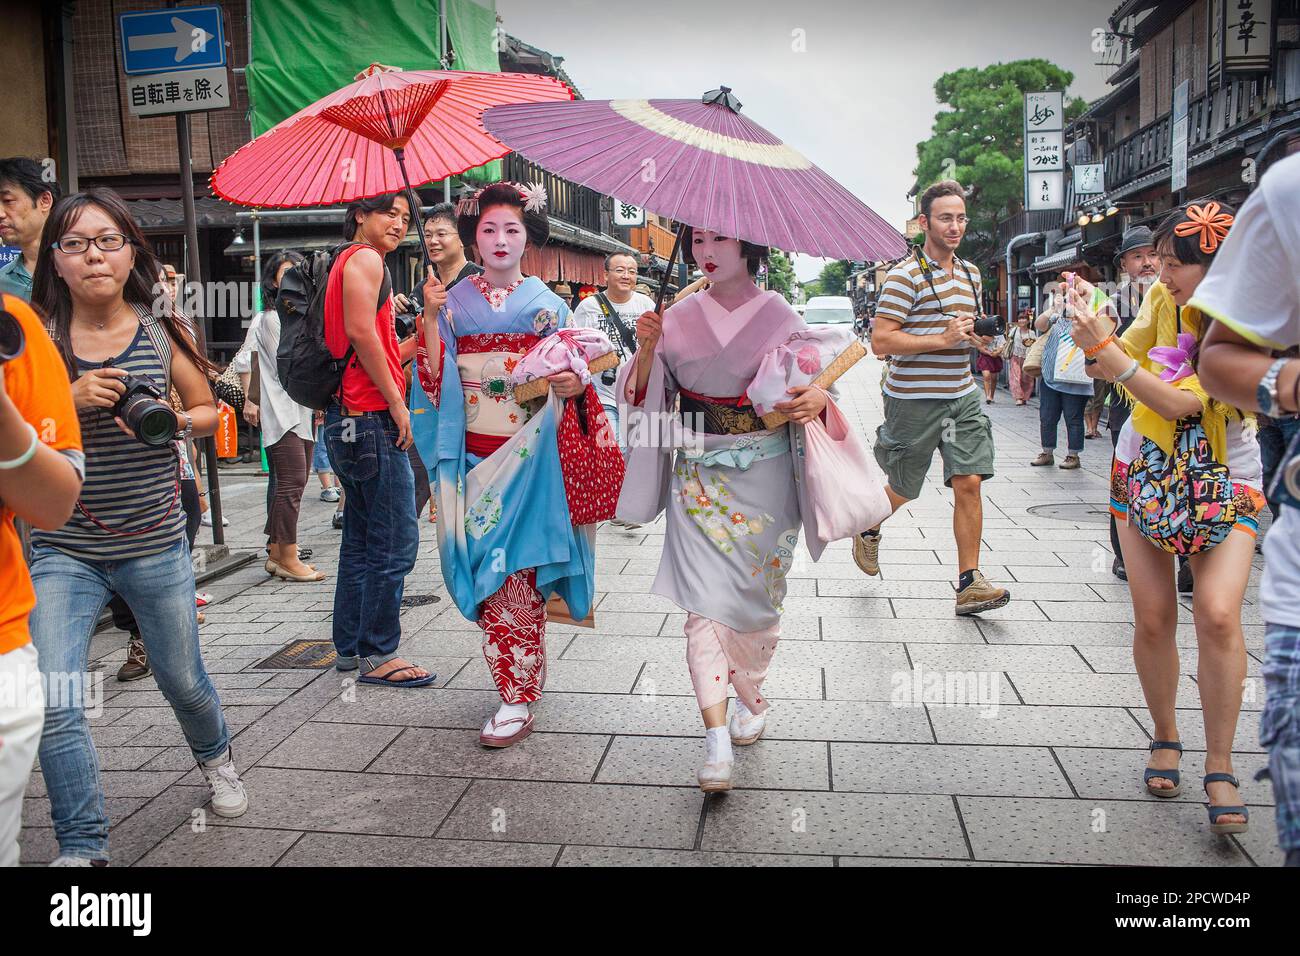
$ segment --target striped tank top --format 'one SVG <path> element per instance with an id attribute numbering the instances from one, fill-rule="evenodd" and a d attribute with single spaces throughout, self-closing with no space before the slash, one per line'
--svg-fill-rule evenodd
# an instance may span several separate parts
<path id="1" fill-rule="evenodd" d="M 152 448 L 125 434 L 116 424 L 111 409 L 96 407 L 78 410 L 85 457 L 85 478 L 78 504 L 68 522 L 55 532 L 33 529 L 32 542 L 36 546 L 53 548 L 76 558 L 99 562 L 137 558 L 165 551 L 185 535 L 185 514 L 178 495 L 178 455 L 175 443 Z M 141 323 L 132 344 L 106 364 L 152 380 L 163 391 L 168 381 L 162 359 Z M 77 360 L 79 375 L 105 364 Z"/>

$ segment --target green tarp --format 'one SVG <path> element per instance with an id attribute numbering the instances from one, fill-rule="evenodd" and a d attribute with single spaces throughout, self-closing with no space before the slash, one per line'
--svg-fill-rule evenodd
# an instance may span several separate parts
<path id="1" fill-rule="evenodd" d="M 373 61 L 406 69 L 439 69 L 439 5 L 437 0 L 356 0 L 344 4 L 334 0 L 252 0 L 252 60 L 247 69 L 251 130 L 255 137 L 308 105 L 347 84 Z M 456 54 L 455 69 L 497 72 L 495 0 L 447 0 L 448 32 Z M 465 174 L 468 179 L 496 179 L 499 175 L 499 161 Z"/>

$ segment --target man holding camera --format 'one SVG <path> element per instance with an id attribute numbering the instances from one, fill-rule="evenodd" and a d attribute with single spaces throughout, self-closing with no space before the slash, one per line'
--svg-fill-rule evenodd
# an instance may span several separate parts
<path id="1" fill-rule="evenodd" d="M 1258 410 L 1271 418 L 1300 415 L 1300 360 L 1282 352 L 1300 344 L 1300 155 L 1292 155 L 1269 170 L 1244 206 L 1190 304 L 1215 320 L 1202 343 L 1198 367 L 1199 379 L 1211 396 L 1237 408 Z M 1300 439 L 1294 439 L 1284 455 L 1275 484 L 1266 490 L 1282 507 L 1264 542 L 1265 568 L 1259 591 L 1260 609 L 1266 625 L 1264 667 L 1266 702 L 1261 719 L 1260 742 L 1269 752 L 1269 773 L 1274 789 L 1279 842 L 1288 866 L 1300 866 Z"/>
<path id="2" fill-rule="evenodd" d="M 964 187 L 954 181 L 941 181 L 924 190 L 919 219 L 925 242 L 889 271 L 880 293 L 871 343 L 875 355 L 893 357 L 883 389 L 885 422 L 877 429 L 876 458 L 889 480 L 886 490 L 894 510 L 919 497 L 936 449 L 944 459 L 944 483 L 953 489 L 955 509 L 953 525 L 960 562 L 955 614 L 968 615 L 998 608 L 1010 601 L 1010 593 L 989 583 L 978 569 L 982 521 L 981 481 L 993 476 L 994 448 L 990 421 L 983 412 L 970 366 L 970 347 L 988 346 L 998 331 L 998 320 L 981 313 L 979 269 L 955 255 L 967 227 Z M 854 538 L 853 559 L 867 575 L 879 575 L 879 526 Z"/>

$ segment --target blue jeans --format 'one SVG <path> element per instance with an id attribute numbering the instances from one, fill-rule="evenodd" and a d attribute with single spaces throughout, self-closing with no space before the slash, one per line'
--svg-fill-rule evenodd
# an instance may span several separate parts
<path id="1" fill-rule="evenodd" d="M 51 815 L 62 855 L 107 860 L 109 823 L 105 810 L 97 757 L 85 715 L 85 701 L 78 685 L 88 680 L 88 646 L 99 615 L 114 592 L 121 596 L 134 614 L 159 688 L 171 706 L 196 760 L 207 761 L 226 754 L 230 738 L 217 693 L 205 669 L 200 650 L 194 595 L 195 586 L 189 544 L 182 538 L 164 552 L 134 559 L 103 562 L 80 560 L 53 549 L 37 547 L 33 552 L 31 574 L 38 601 L 29 621 L 46 695 L 45 727 L 38 752 L 51 805 Z"/>
<path id="2" fill-rule="evenodd" d="M 1287 853 L 1300 852 L 1300 628 L 1271 624 L 1266 628 L 1264 665 L 1262 669 L 1266 691 L 1265 709 L 1261 717 L 1260 741 L 1269 753 L 1268 774 L 1272 782 L 1276 805 L 1276 821 L 1280 848 Z"/>
<path id="3" fill-rule="evenodd" d="M 419 543 L 418 520 L 415 511 L 414 475 L 406 452 L 396 446 L 397 428 L 387 411 L 344 417 L 336 404 L 326 411 L 325 436 L 330 461 L 345 493 L 342 535 L 333 617 L 333 639 L 340 663 L 358 657 L 366 659 L 366 671 L 396 657 L 400 636 L 400 608 L 405 578 L 414 567 Z"/>
<path id="4" fill-rule="evenodd" d="M 626 451 L 626 446 L 623 437 L 619 432 L 620 425 L 619 412 L 617 404 L 608 404 L 602 399 L 601 404 L 607 419 L 610 426 L 611 432 L 618 444 L 620 451 Z"/>
<path id="5" fill-rule="evenodd" d="M 1057 443 L 1058 423 L 1063 413 L 1065 417 L 1069 454 L 1080 455 L 1084 447 L 1084 410 L 1090 395 L 1076 395 L 1059 391 L 1043 380 L 1040 391 L 1040 437 L 1043 450 L 1054 450 Z"/>
<path id="6" fill-rule="evenodd" d="M 316 429 L 313 453 L 312 471 L 318 474 L 322 472 L 331 473 L 332 469 L 323 437 L 324 431 L 324 424 Z"/>

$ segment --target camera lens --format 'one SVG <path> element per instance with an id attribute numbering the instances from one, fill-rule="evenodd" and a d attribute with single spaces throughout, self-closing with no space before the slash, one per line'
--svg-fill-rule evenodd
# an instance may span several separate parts
<path id="1" fill-rule="evenodd" d="M 155 447 L 164 446 L 173 440 L 178 429 L 178 420 L 176 414 L 170 407 L 150 398 L 142 396 L 131 402 L 125 410 L 123 420 L 144 444 Z"/>
<path id="2" fill-rule="evenodd" d="M 17 318 L 7 311 L 0 310 L 0 363 L 8 362 L 18 357 L 23 352 L 25 345 L 25 336 L 22 327 Z"/>

